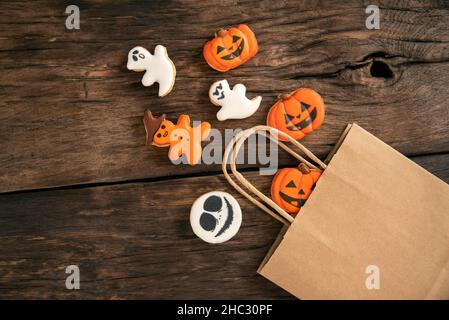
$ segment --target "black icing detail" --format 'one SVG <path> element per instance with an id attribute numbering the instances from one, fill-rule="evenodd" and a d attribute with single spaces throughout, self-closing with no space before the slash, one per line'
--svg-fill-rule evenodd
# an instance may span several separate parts
<path id="1" fill-rule="evenodd" d="M 220 83 L 216 88 L 214 92 L 213 93 L 214 96 L 218 96 L 220 92 L 218 91 L 221 90 L 222 90 L 222 84 Z"/>
<path id="2" fill-rule="evenodd" d="M 290 122 L 291 123 L 293 122 L 291 121 L 295 118 L 294 117 L 287 114 L 284 114 L 285 122 L 287 126 Z M 293 125 L 288 126 L 287 127 L 288 130 L 293 131 L 299 131 L 299 130 L 296 126 L 292 124 Z"/>
<path id="3" fill-rule="evenodd" d="M 221 46 L 217 46 L 217 54 L 218 54 L 225 49 L 225 48 Z"/>
<path id="4" fill-rule="evenodd" d="M 312 121 L 310 117 L 307 117 L 307 118 L 303 120 L 298 123 L 294 124 L 295 127 L 299 129 L 302 129 L 308 126 L 312 123 Z"/>
<path id="5" fill-rule="evenodd" d="M 301 112 L 303 112 L 307 110 L 310 106 L 310 105 L 303 102 L 300 102 L 301 108 Z"/>
<path id="6" fill-rule="evenodd" d="M 240 38 L 240 37 L 233 35 L 232 40 L 233 38 L 233 43 L 237 42 Z"/>
<path id="7" fill-rule="evenodd" d="M 206 231 L 213 231 L 215 228 L 217 224 L 217 219 L 212 215 L 208 213 L 204 212 L 203 212 L 200 217 L 200 218 L 199 222 L 201 227 Z"/>
<path id="8" fill-rule="evenodd" d="M 295 198 L 291 197 L 286 194 L 282 192 L 279 192 L 280 197 L 286 202 L 295 207 L 300 208 L 306 203 L 307 199 L 304 200 L 299 198 Z M 294 202 L 298 203 L 295 206 Z"/>
<path id="9" fill-rule="evenodd" d="M 295 117 L 290 115 L 286 113 L 285 112 L 284 116 L 286 124 L 291 122 L 294 118 Z"/>
<path id="10" fill-rule="evenodd" d="M 224 99 L 225 97 L 224 92 L 222 90 L 223 88 L 221 82 L 216 88 L 214 92 L 213 91 L 213 96 L 220 96 L 216 99 L 219 100 Z"/>
<path id="11" fill-rule="evenodd" d="M 296 186 L 293 180 L 292 180 L 285 186 L 288 188 L 296 188 Z"/>
<path id="12" fill-rule="evenodd" d="M 136 50 L 131 53 L 135 54 L 138 54 L 139 52 L 140 51 Z"/>
<path id="13" fill-rule="evenodd" d="M 313 109 L 308 112 L 310 112 L 308 117 L 298 123 L 294 123 L 292 122 L 295 117 L 292 116 L 287 114 L 284 115 L 285 119 L 286 127 L 288 130 L 295 131 L 303 129 L 311 124 L 315 119 L 317 115 L 317 113 L 316 108 L 313 108 Z M 299 114 L 296 118 L 300 117 L 300 115 Z"/>
<path id="14" fill-rule="evenodd" d="M 138 61 L 138 58 L 134 55 L 133 54 L 132 58 L 134 61 Z"/>
<path id="15" fill-rule="evenodd" d="M 145 55 L 141 53 L 137 56 L 139 56 L 139 58 L 144 59 L 145 57 Z"/>
<path id="16" fill-rule="evenodd" d="M 204 210 L 212 212 L 216 212 L 220 210 L 222 207 L 222 201 L 220 197 L 213 195 L 212 195 L 205 200 L 203 207 Z"/>
<path id="17" fill-rule="evenodd" d="M 227 198 L 225 197 L 223 197 L 226 203 L 227 209 L 227 217 L 225 222 L 223 226 L 219 232 L 214 236 L 217 237 L 224 233 L 231 225 L 233 221 L 234 216 L 234 212 L 232 207 Z"/>
<path id="18" fill-rule="evenodd" d="M 299 192 L 299 195 L 304 195 L 305 193 L 302 188 Z"/>
<path id="19" fill-rule="evenodd" d="M 317 115 L 317 111 L 316 108 L 314 108 L 310 111 L 309 112 L 309 116 L 313 122 L 315 120 Z"/>
<path id="20" fill-rule="evenodd" d="M 232 60 L 240 56 L 243 50 L 245 43 L 243 38 L 238 47 L 235 51 L 225 56 L 221 57 L 221 59 L 226 60 Z"/>

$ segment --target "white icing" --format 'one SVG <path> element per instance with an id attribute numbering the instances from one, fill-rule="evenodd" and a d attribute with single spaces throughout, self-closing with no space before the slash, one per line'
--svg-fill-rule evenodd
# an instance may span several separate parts
<path id="1" fill-rule="evenodd" d="M 201 196 L 193 203 L 190 214 L 190 221 L 193 232 L 201 239 L 209 243 L 221 243 L 230 239 L 236 235 L 240 227 L 242 220 L 242 214 L 240 206 L 236 199 L 228 193 L 220 191 L 212 191 Z M 221 200 L 219 201 L 211 201 L 213 197 L 216 200 Z M 219 205 L 214 207 L 213 209 L 214 205 Z"/>
<path id="2" fill-rule="evenodd" d="M 212 84 L 209 91 L 209 97 L 212 103 L 221 107 L 216 116 L 219 121 L 223 121 L 229 119 L 241 119 L 246 118 L 252 115 L 256 112 L 260 105 L 262 97 L 258 96 L 250 100 L 246 96 L 246 87 L 242 84 L 236 84 L 231 91 L 228 81 L 226 80 L 221 80 Z"/>
<path id="3" fill-rule="evenodd" d="M 157 82 L 159 83 L 159 96 L 165 96 L 171 91 L 175 83 L 176 69 L 173 63 L 169 57 L 166 48 L 160 44 L 155 47 L 154 56 L 149 51 L 142 47 L 138 46 L 129 51 L 128 57 L 127 68 L 134 71 L 146 71 L 142 79 L 142 84 L 145 86 L 150 86 Z"/>

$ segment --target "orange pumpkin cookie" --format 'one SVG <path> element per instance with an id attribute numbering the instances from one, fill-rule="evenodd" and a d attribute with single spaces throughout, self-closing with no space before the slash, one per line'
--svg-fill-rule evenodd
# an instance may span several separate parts
<path id="1" fill-rule="evenodd" d="M 255 36 L 251 29 L 246 24 L 240 24 L 239 26 L 228 29 L 230 30 L 221 29 L 216 32 L 215 38 L 207 42 L 204 46 L 203 51 L 203 55 L 206 61 L 213 69 L 224 72 L 237 67 L 250 59 L 258 53 L 258 44 Z"/>
<path id="2" fill-rule="evenodd" d="M 283 132 L 288 134 L 295 139 L 299 140 L 321 126 L 324 120 L 325 112 L 325 107 L 324 102 L 320 95 L 312 89 L 306 88 L 300 88 L 292 93 L 280 95 L 279 99 L 270 109 L 267 118 L 267 125 L 275 128 Z M 284 137 L 279 137 L 280 140 L 287 141 Z"/>
<path id="3" fill-rule="evenodd" d="M 149 109 L 144 112 L 144 118 L 143 120 L 147 134 L 146 143 L 159 147 L 169 147 L 169 151 L 168 156 L 171 161 L 175 161 L 184 155 L 187 161 L 190 165 L 195 165 L 200 162 L 202 154 L 201 142 L 207 138 L 210 132 L 211 126 L 208 122 L 201 122 L 199 126 L 195 127 L 191 127 L 190 122 L 190 117 L 187 115 L 181 115 L 176 124 L 170 121 L 165 119 L 165 113 L 160 117 L 154 117 Z"/>
<path id="4" fill-rule="evenodd" d="M 301 208 L 306 202 L 308 198 L 314 189 L 317 182 L 321 175 L 321 170 L 315 169 L 311 169 L 302 162 L 297 168 L 285 168 L 278 171 L 273 179 L 271 187 L 271 196 L 274 202 L 291 215 L 295 215 L 299 212 Z"/>

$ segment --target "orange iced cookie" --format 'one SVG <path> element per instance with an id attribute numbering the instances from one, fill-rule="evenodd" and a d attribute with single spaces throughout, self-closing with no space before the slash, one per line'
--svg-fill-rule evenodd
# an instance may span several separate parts
<path id="1" fill-rule="evenodd" d="M 215 35 L 215 38 L 207 42 L 204 46 L 203 51 L 203 55 L 207 63 L 214 69 L 223 72 L 233 69 L 244 63 L 257 54 L 258 50 L 258 44 L 255 36 L 251 29 L 246 24 L 240 24 L 239 26 L 231 28 L 227 30 L 223 29 L 218 30 Z"/>
<path id="2" fill-rule="evenodd" d="M 199 126 L 195 127 L 191 127 L 190 122 L 190 117 L 187 115 L 181 115 L 175 124 L 171 121 L 165 119 L 165 114 L 159 117 L 154 117 L 149 109 L 144 112 L 144 118 L 143 120 L 147 134 L 146 143 L 159 147 L 169 147 L 169 151 L 168 156 L 171 161 L 175 161 L 184 155 L 187 161 L 190 165 L 195 165 L 200 162 L 202 154 L 201 142 L 207 139 L 210 132 L 211 126 L 208 122 L 201 122 Z"/>
<path id="3" fill-rule="evenodd" d="M 271 187 L 271 196 L 274 202 L 291 215 L 296 215 L 307 200 L 314 189 L 317 182 L 321 175 L 321 170 L 315 169 L 311 169 L 305 164 L 301 163 L 297 168 L 285 168 L 278 171 L 273 179 Z"/>
<path id="4" fill-rule="evenodd" d="M 288 134 L 295 139 L 299 140 L 321 126 L 324 121 L 325 111 L 325 107 L 323 99 L 318 93 L 311 89 L 307 88 L 300 88 L 292 93 L 280 95 L 279 99 L 270 109 L 267 118 L 267 125 L 275 128 L 283 132 Z M 287 141 L 285 138 L 279 137 L 280 140 Z"/>

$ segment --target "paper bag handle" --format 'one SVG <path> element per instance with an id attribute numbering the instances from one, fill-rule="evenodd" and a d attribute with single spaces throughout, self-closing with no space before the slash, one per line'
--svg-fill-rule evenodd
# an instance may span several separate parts
<path id="1" fill-rule="evenodd" d="M 272 200 L 261 192 L 244 177 L 236 168 L 236 158 L 241 147 L 248 137 L 256 133 L 261 133 L 276 143 L 282 148 L 297 159 L 302 162 L 313 168 L 318 168 L 298 154 L 285 144 L 277 139 L 277 135 L 287 139 L 324 170 L 327 166 L 307 148 L 287 134 L 274 128 L 264 125 L 260 125 L 245 130 L 235 135 L 227 147 L 223 156 L 222 169 L 225 177 L 230 184 L 238 191 L 254 204 L 274 218 L 288 226 L 294 221 L 293 217 L 280 207 Z M 235 182 L 231 178 L 227 171 L 227 162 L 232 149 L 232 153 L 230 164 L 232 172 L 239 182 L 265 203 L 262 203 L 242 188 Z M 271 206 L 277 213 L 270 209 Z"/>

